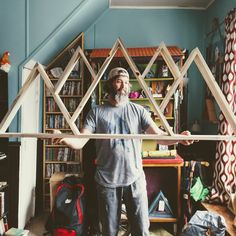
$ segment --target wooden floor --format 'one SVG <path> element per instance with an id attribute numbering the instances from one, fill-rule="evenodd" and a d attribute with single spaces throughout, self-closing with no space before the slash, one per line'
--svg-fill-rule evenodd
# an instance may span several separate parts
<path id="1" fill-rule="evenodd" d="M 236 229 L 233 225 L 234 215 L 224 206 L 215 204 L 203 203 L 202 204 L 202 205 L 206 210 L 211 211 L 218 214 L 223 216 L 225 219 L 227 227 L 227 231 L 228 235 L 236 236 Z"/>
<path id="2" fill-rule="evenodd" d="M 29 236 L 43 236 L 43 232 L 44 234 L 46 231 L 44 227 L 48 214 L 45 213 L 33 218 L 32 218 L 25 228 L 26 229 L 27 229 L 30 231 L 28 235 Z M 168 232 L 162 227 L 158 224 L 153 224 L 150 228 L 150 236 L 174 236 Z M 125 235 L 124 234 L 124 232 L 120 231 L 119 236 Z"/>

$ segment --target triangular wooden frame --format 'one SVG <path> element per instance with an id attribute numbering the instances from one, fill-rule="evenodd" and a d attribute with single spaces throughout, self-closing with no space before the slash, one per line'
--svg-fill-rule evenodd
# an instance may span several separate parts
<path id="1" fill-rule="evenodd" d="M 162 191 L 161 190 L 151 204 L 149 208 L 149 217 L 169 218 L 173 218 L 174 216 L 174 215 L 170 206 L 168 200 L 164 195 Z M 164 209 L 163 211 L 155 210 L 158 208 L 160 200 L 164 202 Z"/>
<path id="2" fill-rule="evenodd" d="M 236 140 L 236 135 L 195 135 L 186 136 L 174 134 L 165 117 L 163 112 L 171 97 L 181 82 L 188 69 L 192 63 L 194 61 L 223 113 L 230 124 L 234 134 L 236 134 L 236 119 L 216 81 L 205 61 L 198 48 L 194 49 L 181 69 L 179 70 L 164 43 L 162 42 L 151 59 L 142 75 L 133 60 L 129 55 L 127 50 L 121 40 L 118 38 L 97 74 L 94 71 L 86 57 L 82 49 L 79 46 L 71 58 L 62 75 L 54 87 L 43 66 L 39 62 L 34 68 L 26 81 L 0 124 L 0 137 L 25 137 L 48 138 L 57 138 L 68 137 L 79 138 L 102 139 L 112 138 L 133 139 L 133 138 L 142 139 L 171 140 Z M 162 135 L 130 134 L 80 134 L 75 122 L 89 99 L 118 49 L 121 50 L 131 69 L 134 75 L 140 84 L 146 95 L 152 104 L 158 116 L 168 135 Z M 58 106 L 70 127 L 73 133 L 74 134 L 60 134 L 38 133 L 7 133 L 6 131 L 21 105 L 25 94 L 34 80 L 35 80 L 38 74 L 40 74 L 49 90 L 53 96 Z M 93 81 L 72 116 L 71 116 L 60 98 L 59 93 L 62 87 L 66 81 L 70 73 L 80 58 L 81 58 L 91 74 Z M 159 107 L 149 90 L 144 80 L 145 76 L 148 72 L 159 54 L 161 55 L 169 68 L 174 78 L 174 81 Z"/>

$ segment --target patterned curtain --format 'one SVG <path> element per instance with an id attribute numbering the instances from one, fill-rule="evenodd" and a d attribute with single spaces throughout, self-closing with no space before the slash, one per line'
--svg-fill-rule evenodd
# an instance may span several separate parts
<path id="1" fill-rule="evenodd" d="M 226 204 L 229 199 L 229 194 L 236 191 L 236 141 L 221 141 L 217 143 L 216 154 L 216 160 L 213 181 L 210 200 L 213 201 Z M 223 69 L 222 86 L 222 90 L 226 98 L 228 103 L 235 115 L 236 115 L 236 8 L 230 11 L 225 19 L 225 29 L 226 35 L 225 50 L 224 65 Z M 229 135 L 234 134 L 230 126 L 226 120 L 223 114 L 221 113 L 219 118 L 220 122 L 219 127 L 219 134 L 225 135 Z"/>

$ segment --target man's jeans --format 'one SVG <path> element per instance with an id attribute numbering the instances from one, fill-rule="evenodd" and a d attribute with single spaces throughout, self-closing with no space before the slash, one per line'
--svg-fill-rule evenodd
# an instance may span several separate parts
<path id="1" fill-rule="evenodd" d="M 140 178 L 130 185 L 124 187 L 110 188 L 102 186 L 97 183 L 97 188 L 99 211 L 99 216 L 102 226 L 102 236 L 116 236 L 118 233 L 121 214 L 121 206 L 123 201 L 126 206 L 126 210 L 128 219 L 131 229 L 131 236 L 145 236 L 149 235 L 149 226 L 148 209 L 148 205 L 145 176 L 143 174 Z"/>

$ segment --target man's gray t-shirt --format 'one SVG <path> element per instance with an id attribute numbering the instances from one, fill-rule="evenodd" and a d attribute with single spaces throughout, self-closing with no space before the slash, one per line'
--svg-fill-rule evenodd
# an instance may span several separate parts
<path id="1" fill-rule="evenodd" d="M 134 182 L 143 172 L 142 168 L 141 149 L 141 140 L 137 139 L 98 139 L 96 142 L 96 160 L 97 170 L 95 176 L 95 180 L 100 184 L 104 186 L 111 187 L 127 186 Z M 126 104 L 117 107 L 109 104 L 97 106 L 90 111 L 87 116 L 83 127 L 93 133 L 116 134 L 141 134 L 148 128 L 152 121 L 149 113 L 140 105 L 128 101 Z"/>

